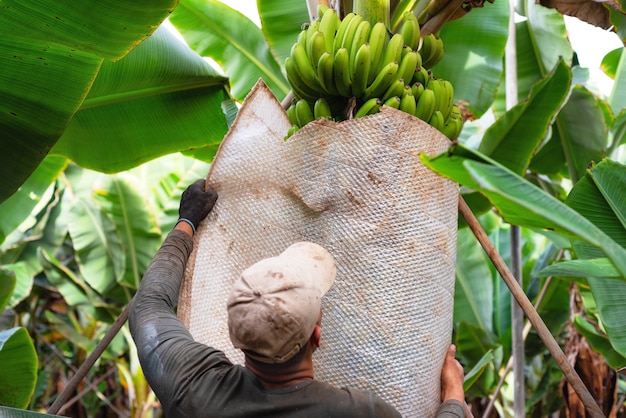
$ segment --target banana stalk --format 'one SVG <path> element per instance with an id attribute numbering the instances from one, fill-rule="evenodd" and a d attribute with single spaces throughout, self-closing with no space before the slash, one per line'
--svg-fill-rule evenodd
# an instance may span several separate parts
<path id="1" fill-rule="evenodd" d="M 355 0 L 354 7 L 355 13 L 361 16 L 366 20 L 369 21 L 372 26 L 377 22 L 383 22 L 388 29 L 390 26 L 390 0 Z"/>

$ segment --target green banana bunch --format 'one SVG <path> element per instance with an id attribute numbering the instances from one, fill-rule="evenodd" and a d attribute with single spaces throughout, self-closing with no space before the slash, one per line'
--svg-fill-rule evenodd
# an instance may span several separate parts
<path id="1" fill-rule="evenodd" d="M 322 117 L 340 121 L 349 118 L 357 118 L 377 113 L 382 106 L 392 107 L 410 114 L 430 124 L 451 139 L 458 138 L 463 122 L 459 109 L 454 103 L 454 89 L 449 81 L 434 77 L 430 69 L 443 57 L 443 42 L 435 34 L 421 37 L 420 25 L 413 12 L 405 12 L 396 33 L 391 33 L 383 22 L 371 23 L 356 13 L 348 13 L 342 20 L 334 9 L 319 5 L 317 19 L 303 27 L 285 62 L 285 72 L 296 99 L 286 112 L 295 132 L 309 122 Z"/>

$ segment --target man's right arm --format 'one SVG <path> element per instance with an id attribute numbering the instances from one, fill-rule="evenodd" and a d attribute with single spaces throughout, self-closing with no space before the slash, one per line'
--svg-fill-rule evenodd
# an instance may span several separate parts
<path id="1" fill-rule="evenodd" d="M 450 345 L 447 351 L 442 369 L 441 380 L 442 402 L 435 415 L 436 418 L 464 418 L 466 414 L 465 397 L 463 385 L 464 375 L 463 367 L 456 358 L 456 346 Z"/>
<path id="2" fill-rule="evenodd" d="M 174 312 L 178 300 L 180 287 L 184 275 L 186 264 L 193 248 L 192 227 L 185 222 L 179 222 L 175 229 L 169 233 L 148 268 L 132 303 L 129 316 L 130 330 L 138 350 L 138 356 L 147 380 L 166 410 L 185 396 L 188 386 L 198 374 L 198 369 L 206 370 L 226 360 L 221 352 L 195 341 L 187 329 Z M 204 192 L 204 182 L 195 182 L 182 196 L 180 213 L 181 217 L 190 218 L 194 229 L 213 207 L 217 196 L 212 192 Z M 220 355 L 211 356 L 212 352 Z"/>

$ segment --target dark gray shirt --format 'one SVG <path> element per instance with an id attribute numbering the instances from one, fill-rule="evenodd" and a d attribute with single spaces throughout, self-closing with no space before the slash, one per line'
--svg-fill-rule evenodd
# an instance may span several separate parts
<path id="1" fill-rule="evenodd" d="M 400 413 L 372 392 L 344 388 L 340 389 L 320 381 L 313 380 L 276 390 L 265 390 L 255 375 L 243 366 L 232 364 L 221 351 L 195 341 L 174 312 L 187 260 L 193 247 L 193 240 L 185 232 L 174 230 L 167 237 L 148 268 L 130 310 L 130 329 L 137 347 L 139 359 L 146 378 L 162 405 L 164 413 L 168 418 L 181 417 L 299 417 L 400 417 Z M 437 413 L 437 418 L 462 418 L 464 414 L 463 406 L 457 401 L 447 401 L 442 404 Z"/>

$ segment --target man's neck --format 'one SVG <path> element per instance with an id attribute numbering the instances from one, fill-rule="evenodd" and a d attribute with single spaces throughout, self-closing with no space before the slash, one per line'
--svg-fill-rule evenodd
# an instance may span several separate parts
<path id="1" fill-rule="evenodd" d="M 314 378 L 313 367 L 312 362 L 305 359 L 301 362 L 290 366 L 283 366 L 275 364 L 266 364 L 250 360 L 246 358 L 245 363 L 245 367 L 254 373 L 266 390 L 270 390 L 283 388 L 295 385 Z"/>

